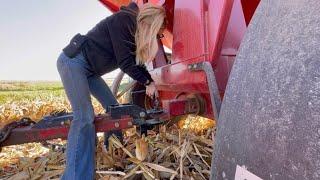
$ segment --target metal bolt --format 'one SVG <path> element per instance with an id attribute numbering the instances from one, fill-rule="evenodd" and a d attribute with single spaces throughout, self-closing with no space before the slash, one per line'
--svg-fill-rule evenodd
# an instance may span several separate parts
<path id="1" fill-rule="evenodd" d="M 141 118 L 145 118 L 146 117 L 146 113 L 144 112 L 140 112 L 140 114 L 139 114 Z"/>
<path id="2" fill-rule="evenodd" d="M 117 122 L 114 124 L 116 128 L 119 128 L 120 126 L 121 125 Z"/>
<path id="3" fill-rule="evenodd" d="M 63 126 L 68 126 L 72 123 L 71 122 L 70 120 L 65 120 L 67 121 L 62 121 L 61 124 Z"/>

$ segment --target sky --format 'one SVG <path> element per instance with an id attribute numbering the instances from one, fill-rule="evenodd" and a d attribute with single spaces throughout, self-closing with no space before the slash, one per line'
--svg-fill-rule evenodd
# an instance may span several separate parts
<path id="1" fill-rule="evenodd" d="M 71 38 L 77 33 L 85 34 L 100 21 L 111 14 L 98 0 L 18 0 L 14 1 L 10 0 L 0 0 L 0 80 L 60 80 L 56 67 L 56 61 L 63 48 L 67 45 Z M 113 77 L 117 73 L 113 72 L 106 75 L 103 77 Z"/>

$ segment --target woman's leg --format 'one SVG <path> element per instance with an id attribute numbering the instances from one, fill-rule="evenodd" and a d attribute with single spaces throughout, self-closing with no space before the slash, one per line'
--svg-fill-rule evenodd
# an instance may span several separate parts
<path id="1" fill-rule="evenodd" d="M 113 105 L 117 105 L 118 103 L 116 99 L 113 95 L 110 89 L 106 83 L 102 78 L 102 77 L 95 75 L 88 77 L 88 81 L 91 94 L 98 100 L 106 111 L 109 111 L 108 106 Z"/>
<path id="2" fill-rule="evenodd" d="M 89 73 L 83 60 L 82 61 L 83 56 L 79 55 L 75 58 L 70 59 L 62 53 L 58 59 L 57 66 L 64 88 L 73 110 L 73 116 L 74 118 L 71 124 L 68 136 L 67 151 L 67 157 L 66 168 L 62 178 L 64 180 L 79 180 L 83 179 L 87 180 L 94 179 L 95 171 L 95 128 L 93 123 L 94 117 L 94 111 L 92 106 L 88 81 L 87 77 Z"/>
<path id="3" fill-rule="evenodd" d="M 88 78 L 89 86 L 91 94 L 97 99 L 107 112 L 109 111 L 109 106 L 118 104 L 117 100 L 116 99 L 112 93 L 110 89 L 104 80 L 99 76 L 98 76 L 95 75 Z M 113 134 L 115 134 L 122 142 L 123 137 L 122 132 L 121 130 L 117 130 L 115 131 L 105 132 L 104 135 L 104 139 L 105 139 L 104 143 L 108 148 L 108 138 Z"/>

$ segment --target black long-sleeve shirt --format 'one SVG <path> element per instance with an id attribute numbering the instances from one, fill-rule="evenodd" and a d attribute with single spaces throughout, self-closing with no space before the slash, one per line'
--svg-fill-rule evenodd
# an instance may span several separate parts
<path id="1" fill-rule="evenodd" d="M 135 54 L 136 49 L 134 36 L 136 28 L 136 18 L 138 11 L 138 7 L 135 3 L 131 3 L 127 6 L 120 7 L 120 11 L 100 21 L 95 27 L 81 38 L 85 40 L 82 46 L 80 47 L 88 62 L 96 74 L 103 75 L 116 69 L 119 68 L 128 75 L 142 84 L 145 84 L 148 80 L 153 81 L 149 73 L 144 66 L 136 65 Z M 73 46 L 78 42 L 77 38 L 73 38 L 68 46 Z M 70 54 L 69 49 L 65 47 L 64 51 L 66 54 Z"/>

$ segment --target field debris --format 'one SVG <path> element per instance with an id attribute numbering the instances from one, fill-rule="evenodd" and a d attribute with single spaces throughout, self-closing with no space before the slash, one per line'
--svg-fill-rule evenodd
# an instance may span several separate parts
<path id="1" fill-rule="evenodd" d="M 133 128 L 127 132 L 123 143 L 118 140 L 116 136 L 111 136 L 109 140 L 110 145 L 108 149 L 104 148 L 102 135 L 99 136 L 99 141 L 96 151 L 96 179 L 133 179 L 137 178 L 154 179 L 208 179 L 210 175 L 211 154 L 213 150 L 212 129 L 207 130 L 206 134 L 200 135 L 181 129 L 174 127 L 168 129 L 162 126 L 159 133 L 150 130 L 147 137 L 139 136 Z M 23 145 L 4 147 L 0 155 L 1 165 L 0 178 L 9 179 L 52 179 L 59 178 L 63 172 L 65 163 L 65 141 L 59 140 L 55 140 L 44 146 L 40 143 L 31 143 Z"/>
<path id="2" fill-rule="evenodd" d="M 98 134 L 99 139 L 96 151 L 96 179 L 107 180 L 130 179 L 209 179 L 210 173 L 211 160 L 213 149 L 213 137 L 215 126 L 215 122 L 204 118 L 191 116 L 170 126 L 161 126 L 155 130 L 148 131 L 147 136 L 140 136 L 134 128 L 123 131 L 125 135 L 123 142 L 119 141 L 116 136 L 112 136 L 109 140 L 110 145 L 108 149 L 103 146 L 103 134 Z M 66 141 L 59 139 L 38 143 L 29 143 L 27 144 L 3 147 L 0 156 L 0 179 L 20 180 L 25 179 L 59 179 L 63 173 L 66 159 L 65 155 Z M 0 119 L 1 125 L 20 119 L 21 117 L 30 116 L 34 119 L 39 119 L 53 110 L 57 107 L 70 110 L 70 107 L 63 97 L 60 98 L 53 97 L 43 100 L 37 100 L 33 102 L 9 102 L 0 106 Z M 95 112 L 99 113 L 104 110 L 94 101 Z"/>

